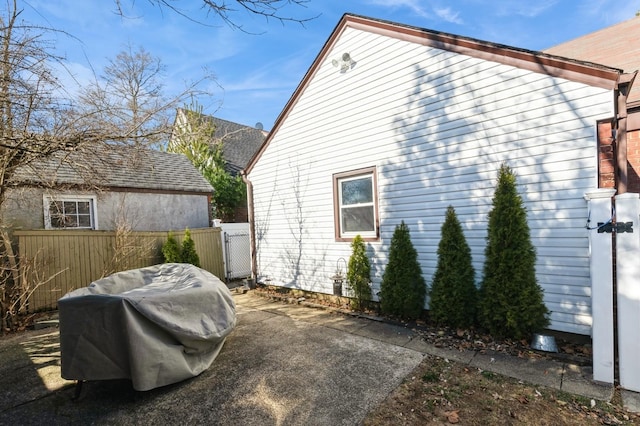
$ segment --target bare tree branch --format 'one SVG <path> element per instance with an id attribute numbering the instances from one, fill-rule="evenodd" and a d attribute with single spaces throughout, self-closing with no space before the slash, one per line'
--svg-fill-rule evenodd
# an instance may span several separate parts
<path id="1" fill-rule="evenodd" d="M 319 16 L 296 17 L 288 13 L 293 8 L 306 8 L 306 4 L 311 0 L 200 0 L 203 16 L 198 16 L 191 12 L 180 7 L 184 0 L 146 0 L 151 4 L 162 10 L 166 9 L 198 24 L 207 25 L 206 20 L 211 14 L 218 18 L 232 28 L 251 33 L 251 31 L 243 27 L 236 19 L 237 14 L 243 12 L 264 17 L 265 19 L 278 21 L 284 25 L 287 21 L 303 25 Z M 127 16 L 122 0 L 114 0 L 116 7 L 116 13 L 123 17 Z"/>

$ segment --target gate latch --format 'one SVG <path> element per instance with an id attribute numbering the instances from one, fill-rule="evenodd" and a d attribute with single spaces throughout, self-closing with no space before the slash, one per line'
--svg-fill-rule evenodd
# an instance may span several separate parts
<path id="1" fill-rule="evenodd" d="M 603 223 L 599 222 L 597 232 L 600 233 L 611 233 L 615 231 L 617 233 L 633 233 L 633 222 L 617 222 L 615 225 L 609 222 L 607 223 Z"/>

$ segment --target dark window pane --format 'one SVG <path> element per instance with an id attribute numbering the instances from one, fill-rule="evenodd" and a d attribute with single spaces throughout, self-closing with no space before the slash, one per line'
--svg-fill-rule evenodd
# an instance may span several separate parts
<path id="1" fill-rule="evenodd" d="M 67 227 L 77 227 L 78 225 L 77 216 L 75 215 L 65 215 L 64 218 L 64 226 Z"/>
<path id="2" fill-rule="evenodd" d="M 76 202 L 72 201 L 65 201 L 64 204 L 64 213 L 67 214 L 75 214 L 77 211 L 77 206 Z"/>
<path id="3" fill-rule="evenodd" d="M 78 211 L 79 214 L 89 214 L 90 212 L 90 202 L 86 201 L 87 202 L 79 202 L 77 203 Z"/>
<path id="4" fill-rule="evenodd" d="M 62 220 L 62 216 L 58 215 L 52 215 L 51 218 L 51 227 L 54 228 L 60 228 L 64 227 L 63 221 Z"/>
<path id="5" fill-rule="evenodd" d="M 51 216 L 59 214 L 62 214 L 63 210 L 62 209 L 62 202 L 57 201 L 55 202 L 50 202 L 49 207 L 49 211 Z"/>
<path id="6" fill-rule="evenodd" d="M 365 178 L 343 181 L 341 182 L 342 198 L 342 205 L 350 205 L 362 203 L 369 203 L 373 202 L 372 179 L 371 177 L 365 177 Z"/>
<path id="7" fill-rule="evenodd" d="M 91 219 L 89 215 L 79 215 L 78 218 L 78 226 L 81 227 L 90 227 L 91 225 Z"/>
<path id="8" fill-rule="evenodd" d="M 367 231 L 370 232 L 375 230 L 374 223 L 374 210 L 372 206 L 363 207 L 343 208 L 342 211 L 342 232 L 363 232 Z"/>

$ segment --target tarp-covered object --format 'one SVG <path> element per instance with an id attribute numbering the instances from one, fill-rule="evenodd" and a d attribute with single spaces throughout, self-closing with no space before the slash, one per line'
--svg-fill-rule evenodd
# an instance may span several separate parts
<path id="1" fill-rule="evenodd" d="M 61 350 L 61 373 L 63 378 L 73 380 L 131 379 L 134 389 L 143 391 L 173 383 L 198 375 L 209 367 L 220 351 L 226 337 L 236 325 L 235 303 L 227 286 L 213 274 L 189 264 L 170 263 L 117 273 L 92 283 L 87 287 L 70 292 L 58 300 Z"/>

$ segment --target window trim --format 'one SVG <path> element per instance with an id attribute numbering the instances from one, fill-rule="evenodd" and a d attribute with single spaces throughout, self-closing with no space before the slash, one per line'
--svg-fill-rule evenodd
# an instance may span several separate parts
<path id="1" fill-rule="evenodd" d="M 377 181 L 377 173 L 376 166 L 369 167 L 333 174 L 333 187 L 334 209 L 334 224 L 335 240 L 342 242 L 352 242 L 356 235 L 342 235 L 341 228 L 340 182 L 345 179 L 352 179 L 361 176 L 366 176 L 370 175 L 372 179 L 374 225 L 375 229 L 373 232 L 360 234 L 364 241 L 379 241 L 380 237 L 379 216 Z"/>
<path id="2" fill-rule="evenodd" d="M 68 194 L 64 195 L 50 195 L 44 194 L 43 197 L 44 223 L 44 228 L 47 230 L 98 230 L 98 220 L 96 202 L 97 197 L 94 195 L 72 195 Z M 63 228 L 53 227 L 51 223 L 50 203 L 57 201 L 66 202 L 64 201 L 84 202 L 89 201 L 90 205 L 91 227 L 71 227 Z"/>

